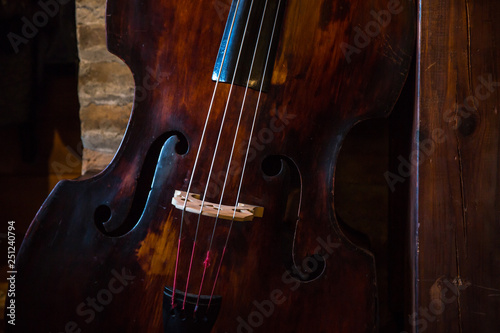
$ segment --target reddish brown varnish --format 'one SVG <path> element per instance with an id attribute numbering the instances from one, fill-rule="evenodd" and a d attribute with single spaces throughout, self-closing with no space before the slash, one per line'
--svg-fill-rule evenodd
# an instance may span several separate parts
<path id="1" fill-rule="evenodd" d="M 390 5 L 401 9 L 382 30 L 347 60 L 341 48 L 342 42 L 355 46 L 356 30 L 376 21 L 370 11 L 388 10 L 388 1 L 316 1 L 288 0 L 286 6 L 271 87 L 261 98 L 255 132 L 256 141 L 245 174 L 240 202 L 265 207 L 264 217 L 250 222 L 235 223 L 215 293 L 222 296 L 222 308 L 212 332 L 236 332 L 241 321 L 257 323 L 254 332 L 373 332 L 377 330 L 377 293 L 374 257 L 345 238 L 337 223 L 333 206 L 333 182 L 336 158 L 344 136 L 355 123 L 367 118 L 387 115 L 400 92 L 408 70 L 414 39 L 414 3 L 410 1 L 389 1 Z M 107 169 L 95 177 L 81 181 L 63 181 L 55 188 L 33 221 L 18 256 L 16 289 L 17 317 L 15 332 L 121 332 L 162 332 L 162 309 L 163 287 L 172 286 L 181 212 L 169 204 L 175 189 L 186 190 L 214 86 L 211 76 L 225 23 L 218 15 L 219 2 L 194 0 L 107 0 L 108 47 L 129 65 L 139 88 L 157 82 L 156 88 L 138 98 L 120 149 Z M 228 84 L 221 84 L 216 95 L 212 116 L 191 192 L 203 193 L 229 88 Z M 244 88 L 236 87 L 233 94 L 214 169 L 215 179 L 223 180 Z M 307 256 L 319 251 L 326 258 L 326 268 L 319 278 L 309 283 L 299 283 L 286 274 L 293 259 L 300 267 Z M 202 217 L 189 292 L 197 293 L 202 272 L 202 264 L 213 227 L 213 219 Z M 184 289 L 197 216 L 186 215 L 177 288 Z M 209 295 L 229 224 L 220 221 L 203 292 Z M 245 149 L 236 149 L 233 164 L 234 170 L 225 191 L 224 203 L 234 205 Z M 247 140 L 258 93 L 249 91 L 237 147 Z M 284 168 L 276 175 L 265 174 L 261 166 L 267 158 L 276 155 L 285 157 Z M 302 202 L 298 223 L 291 191 L 297 188 L 293 168 L 299 171 L 302 188 Z M 255 304 L 277 298 L 280 303 L 259 323 Z M 103 204 L 111 209 L 111 217 L 103 229 L 95 226 L 96 209 Z M 161 169 L 156 172 L 157 180 L 145 209 L 144 203 L 162 145 Z M 174 133 L 187 139 L 189 150 L 184 155 L 175 151 L 176 137 L 166 133 Z M 210 201 L 219 202 L 220 180 L 210 186 Z M 108 303 L 90 311 L 92 298 Z M 129 282 L 115 278 L 124 272 L 133 277 Z M 325 241 L 335 245 L 320 248 Z"/>

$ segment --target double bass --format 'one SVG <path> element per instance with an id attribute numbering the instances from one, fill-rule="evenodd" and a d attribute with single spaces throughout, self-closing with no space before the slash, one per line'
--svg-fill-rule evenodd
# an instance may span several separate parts
<path id="1" fill-rule="evenodd" d="M 123 141 L 112 162 L 105 170 L 90 179 L 60 181 L 33 219 L 16 259 L 16 325 L 8 327 L 12 332 L 241 332 L 377 332 L 377 287 L 374 256 L 354 243 L 341 230 L 333 207 L 335 164 L 344 136 L 356 123 L 369 118 L 387 115 L 398 97 L 409 70 L 415 34 L 414 2 L 406 0 L 313 0 L 233 0 L 222 18 L 219 0 L 107 0 L 107 49 L 124 60 L 133 74 L 136 85 L 135 102 Z"/>

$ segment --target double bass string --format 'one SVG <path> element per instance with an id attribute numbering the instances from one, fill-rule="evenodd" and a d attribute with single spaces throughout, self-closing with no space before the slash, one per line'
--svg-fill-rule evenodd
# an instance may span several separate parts
<path id="1" fill-rule="evenodd" d="M 232 93 L 236 76 L 237 70 L 241 56 L 246 35 L 251 12 L 253 6 L 254 0 L 252 0 L 243 35 L 239 50 L 236 64 L 224 110 L 212 159 L 201 203 L 201 207 L 198 216 L 196 229 L 193 244 L 190 261 L 186 283 L 183 305 L 183 309 L 185 308 L 190 278 L 198 234 L 202 213 L 203 208 L 205 203 L 211 176 L 212 174 L 215 161 L 221 140 L 221 138 Z M 210 249 L 206 252 L 206 257 L 203 263 L 204 267 L 200 288 L 200 292 L 201 294 L 201 288 L 210 259 Z M 199 293 L 195 309 L 195 313 L 198 306 L 200 294 Z M 226 45 L 226 50 L 230 40 L 230 36 Z M 236 11 L 232 22 L 236 18 Z M 236 129 L 236 134 L 237 136 L 238 129 Z M 218 210 L 220 213 L 220 205 Z M 217 218 L 215 223 L 217 223 Z"/>
<path id="2" fill-rule="evenodd" d="M 240 110 L 231 150 L 228 164 L 222 189 L 218 208 L 209 245 L 204 263 L 204 270 L 198 293 L 197 302 L 195 309 L 198 308 L 200 298 L 203 286 L 206 270 L 210 261 L 210 255 L 217 226 L 219 220 L 222 203 L 225 191 L 233 157 L 242 116 L 245 105 L 249 84 L 257 52 L 257 47 L 261 34 L 264 21 L 264 17 L 267 7 L 268 1 L 266 0 L 260 25 L 253 54 L 244 95 Z M 245 32 L 240 47 L 240 51 L 233 76 L 233 81 L 231 84 L 231 89 L 234 82 L 242 48 L 245 38 L 249 21 L 252 11 L 254 1 L 252 0 L 247 19 L 245 28 Z M 226 110 L 229 103 L 229 98 L 226 105 Z M 222 251 L 225 252 L 225 247 Z M 210 173 L 208 178 L 210 180 Z"/>
<path id="3" fill-rule="evenodd" d="M 177 278 L 178 270 L 178 266 L 181 246 L 181 242 L 183 227 L 184 219 L 187 203 L 187 199 L 189 195 L 194 177 L 199 158 L 199 157 L 205 136 L 208 123 L 212 110 L 215 97 L 220 79 L 220 76 L 226 56 L 229 43 L 226 44 L 221 64 L 216 82 L 212 96 L 211 101 L 200 140 L 200 142 L 194 164 L 189 183 L 188 188 L 186 192 L 186 199 L 182 211 L 178 242 L 174 275 L 172 298 L 172 308 L 175 307 L 175 298 Z M 240 0 L 238 0 L 236 5 L 235 14 L 232 21 L 231 26 L 228 37 L 228 42 L 232 35 L 234 25 L 237 13 L 239 9 Z"/>
<path id="4" fill-rule="evenodd" d="M 258 97 L 254 113 L 251 129 L 249 136 L 248 143 L 241 175 L 240 181 L 233 211 L 233 215 L 228 232 L 226 238 L 224 247 L 222 252 L 217 271 L 215 279 L 213 285 L 208 306 L 209 308 L 213 297 L 214 293 L 219 276 L 222 264 L 230 237 L 233 225 L 240 196 L 245 172 L 248 161 L 248 157 L 256 122 L 259 107 L 268 64 L 269 64 L 269 60 L 271 51 L 272 43 L 276 29 L 277 22 L 280 11 L 281 5 L 281 0 L 279 0 L 273 26 L 271 37 L 271 42 L 268 49 L 267 55 Z M 247 82 L 247 88 L 245 92 L 245 99 L 248 88 L 249 80 Z M 211 242 L 213 240 L 214 234 L 213 233 Z M 267 6 L 268 0 L 266 0 L 266 8 Z M 233 149 L 235 143 L 233 141 Z M 226 177 L 229 175 L 226 173 Z M 265 9 L 264 12 L 265 15 Z M 222 203 L 222 197 L 221 200 Z"/>

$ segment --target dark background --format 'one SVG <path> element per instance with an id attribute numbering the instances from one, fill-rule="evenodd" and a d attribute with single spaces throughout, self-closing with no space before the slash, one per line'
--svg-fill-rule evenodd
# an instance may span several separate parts
<path id="1" fill-rule="evenodd" d="M 32 20 L 34 13 L 40 10 L 37 1 L 19 0 L 9 0 L 0 2 L 0 200 L 0 252 L 2 256 L 0 274 L 1 317 L 0 332 L 3 331 L 4 301 L 7 288 L 6 272 L 7 242 L 7 221 L 15 221 L 16 233 L 16 252 L 18 250 L 28 226 L 52 188 L 60 179 L 75 178 L 81 174 L 81 148 L 78 97 L 77 93 L 78 73 L 78 60 L 75 21 L 75 2 L 71 1 L 60 8 L 58 13 L 20 43 L 10 43 L 16 38 L 13 34 L 23 38 L 23 17 Z"/>

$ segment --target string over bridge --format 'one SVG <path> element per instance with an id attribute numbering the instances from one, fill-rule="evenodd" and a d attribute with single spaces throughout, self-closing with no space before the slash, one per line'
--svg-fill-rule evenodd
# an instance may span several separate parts
<path id="1" fill-rule="evenodd" d="M 262 217 L 264 212 L 264 207 L 256 206 L 238 203 L 239 204 L 236 206 L 221 205 L 208 202 L 202 202 L 200 194 L 191 193 L 187 196 L 187 192 L 176 190 L 171 202 L 176 208 L 182 210 L 183 210 L 185 206 L 185 211 L 211 217 L 216 217 L 227 220 L 242 221 L 252 221 L 254 217 Z M 186 196 L 187 198 L 187 203 L 186 202 Z"/>

